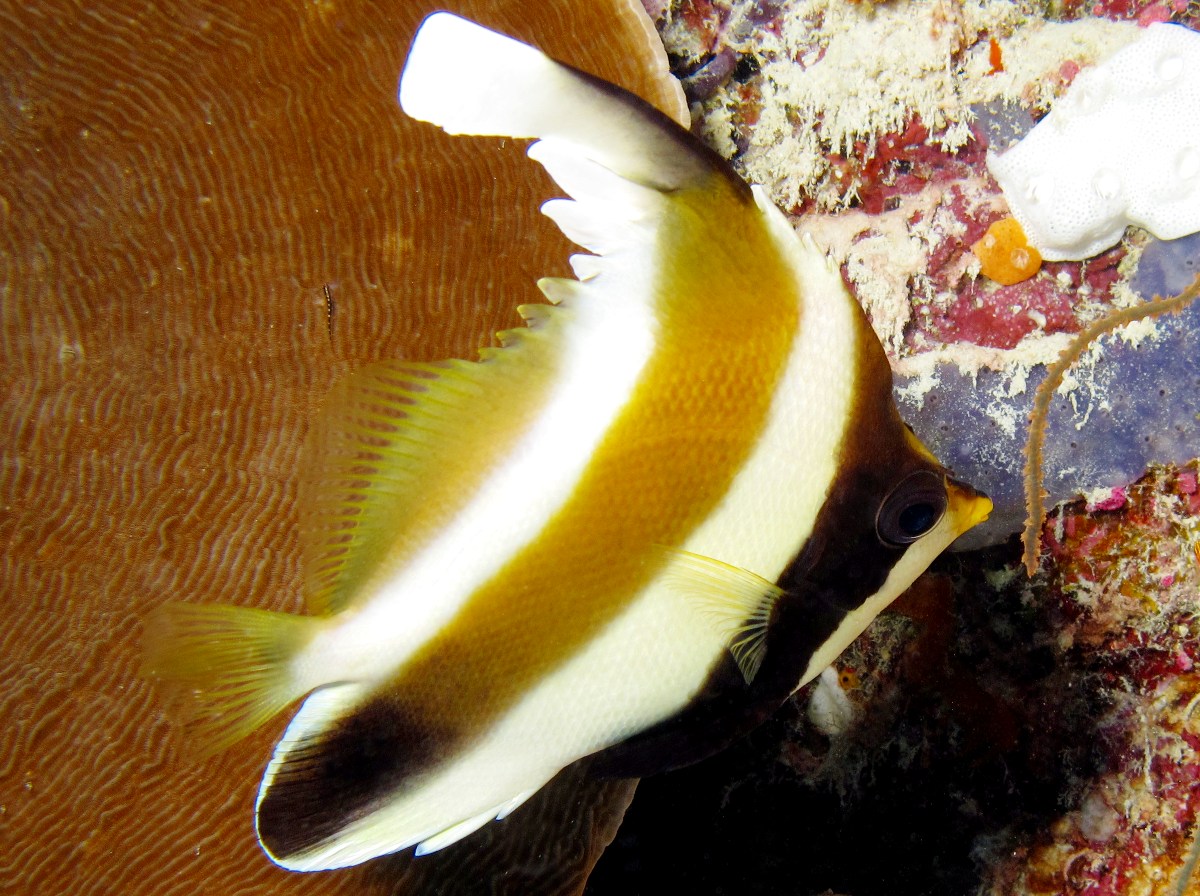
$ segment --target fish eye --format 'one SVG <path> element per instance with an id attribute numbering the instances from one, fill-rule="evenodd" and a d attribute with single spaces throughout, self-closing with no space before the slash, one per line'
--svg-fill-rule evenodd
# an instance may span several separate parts
<path id="1" fill-rule="evenodd" d="M 930 531 L 941 519 L 947 507 L 947 497 L 942 477 L 930 470 L 921 470 L 911 474 L 894 487 L 882 503 L 876 517 L 877 535 L 884 544 L 900 547 L 914 542 Z"/>

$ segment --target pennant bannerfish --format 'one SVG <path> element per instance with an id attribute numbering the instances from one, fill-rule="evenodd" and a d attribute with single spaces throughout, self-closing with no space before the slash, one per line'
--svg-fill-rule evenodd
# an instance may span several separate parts
<path id="1" fill-rule="evenodd" d="M 543 279 L 538 285 L 552 303 L 522 306 L 527 328 L 506 332 L 479 362 L 378 362 L 336 385 L 309 438 L 301 491 L 308 616 L 229 607 L 167 604 L 148 623 L 147 671 L 179 686 L 191 735 L 210 748 L 226 746 L 306 696 L 275 749 L 259 789 L 255 818 L 260 843 L 276 864 L 303 871 L 344 867 L 406 849 L 419 856 L 511 829 L 513 844 L 570 836 L 571 821 L 533 837 L 528 829 L 587 795 L 608 802 L 617 822 L 633 790 L 602 782 L 637 777 L 706 756 L 755 725 L 825 667 L 959 535 L 987 517 L 991 502 L 948 474 L 903 424 L 893 403 L 889 365 L 868 321 L 820 250 L 796 234 L 760 188 L 745 185 L 718 155 L 638 98 L 457 16 L 442 12 L 425 19 L 399 83 L 402 109 L 451 133 L 538 139 L 528 151 L 572 198 L 550 201 L 543 209 L 585 253 L 570 259 L 577 279 Z"/>

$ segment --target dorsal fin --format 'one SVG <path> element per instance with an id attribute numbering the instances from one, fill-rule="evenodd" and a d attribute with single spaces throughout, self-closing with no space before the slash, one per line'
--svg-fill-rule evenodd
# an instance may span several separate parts
<path id="1" fill-rule="evenodd" d="M 404 561 L 405 557 L 428 541 L 463 504 L 540 408 L 546 390 L 553 382 L 562 348 L 552 334 L 556 309 L 549 305 L 523 308 L 533 327 L 499 334 L 503 348 L 486 350 L 480 363 L 455 360 L 432 363 L 382 361 L 358 370 L 335 384 L 308 435 L 300 481 L 301 528 L 306 560 L 306 594 L 312 614 L 335 614 L 355 602 L 373 576 Z"/>
<path id="2" fill-rule="evenodd" d="M 663 191 L 680 189 L 726 169 L 710 151 L 665 115 L 624 90 L 550 58 L 534 48 L 452 14 L 442 11 L 425 18 L 414 40 L 400 83 L 399 100 L 409 116 L 438 125 L 449 133 L 547 139 L 569 142 L 583 155 L 628 180 Z"/>

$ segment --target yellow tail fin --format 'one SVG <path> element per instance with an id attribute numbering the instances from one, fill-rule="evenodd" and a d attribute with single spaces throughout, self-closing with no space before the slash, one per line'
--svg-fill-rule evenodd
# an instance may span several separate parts
<path id="1" fill-rule="evenodd" d="M 311 638 L 320 622 L 318 618 L 229 606 L 169 603 L 156 610 L 146 621 L 143 673 L 166 684 L 173 711 L 183 723 L 189 748 L 205 756 L 223 749 L 251 733 L 305 693 L 304 686 L 296 681 L 290 670 L 290 659 Z"/>

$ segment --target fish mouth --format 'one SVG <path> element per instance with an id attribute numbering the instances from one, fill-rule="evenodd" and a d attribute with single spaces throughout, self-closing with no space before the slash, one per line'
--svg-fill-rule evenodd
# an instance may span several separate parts
<path id="1" fill-rule="evenodd" d="M 986 495 L 967 484 L 946 476 L 946 490 L 948 498 L 948 512 L 954 521 L 956 537 L 968 531 L 988 519 L 994 504 Z"/>

